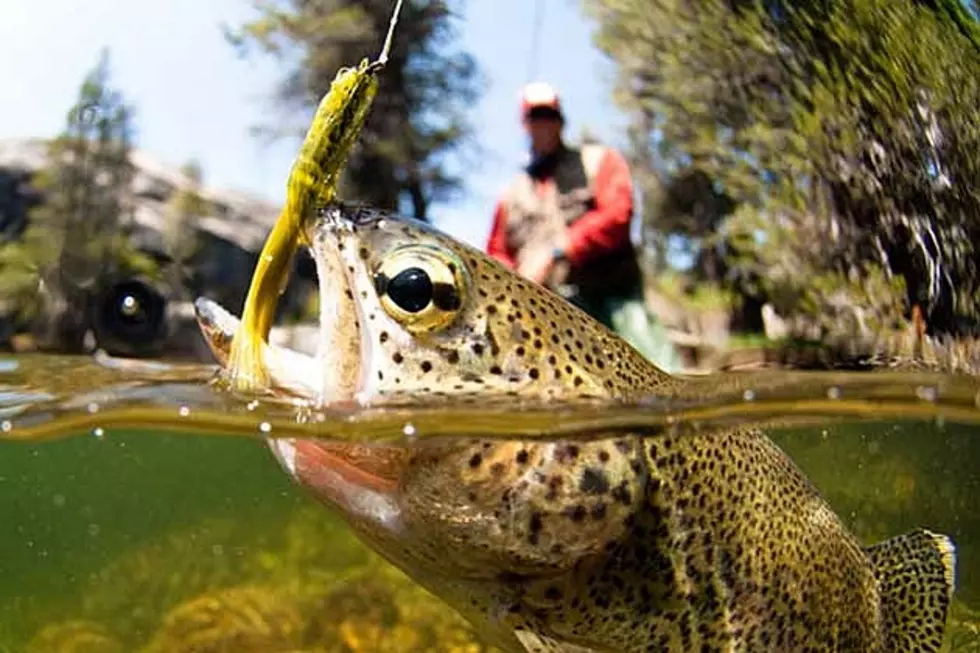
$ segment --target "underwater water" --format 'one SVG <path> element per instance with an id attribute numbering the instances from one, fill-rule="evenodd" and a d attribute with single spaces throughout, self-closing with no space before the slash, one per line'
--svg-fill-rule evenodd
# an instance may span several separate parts
<path id="1" fill-rule="evenodd" d="M 848 526 L 866 545 L 920 526 L 949 535 L 957 548 L 957 589 L 946 642 L 948 651 L 980 651 L 980 412 L 976 379 L 900 373 L 807 374 L 770 372 L 694 382 L 688 395 L 626 407 L 500 408 L 460 406 L 321 413 L 266 398 L 232 396 L 213 383 L 213 367 L 130 363 L 107 359 L 0 356 L 0 653 L 192 652 L 487 651 L 459 616 L 360 543 L 341 519 L 290 481 L 270 452 L 264 439 L 282 434 L 384 441 L 424 447 L 426 438 L 477 433 L 482 437 L 582 437 L 611 424 L 640 428 L 705 429 L 732 423 L 763 422 L 773 440 L 797 462 Z"/>

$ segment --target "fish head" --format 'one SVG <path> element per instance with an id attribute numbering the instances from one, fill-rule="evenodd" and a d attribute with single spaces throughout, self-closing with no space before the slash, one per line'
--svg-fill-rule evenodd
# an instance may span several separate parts
<path id="1" fill-rule="evenodd" d="M 274 382 L 324 405 L 345 401 L 367 406 L 439 398 L 458 401 L 537 399 L 563 401 L 585 398 L 617 398 L 654 391 L 675 381 L 580 309 L 476 250 L 423 223 L 367 208 L 336 205 L 328 208 L 308 227 L 307 240 L 317 267 L 321 311 L 319 349 L 314 357 L 269 347 L 270 375 Z M 559 573 L 584 556 L 599 552 L 622 531 L 641 496 L 644 479 L 641 446 L 628 439 L 601 438 L 587 443 L 474 438 L 461 423 L 459 437 L 420 438 L 403 446 L 278 437 L 269 441 L 284 470 L 328 505 L 334 506 L 372 547 L 443 597 L 462 585 L 492 588 L 500 579 Z M 199 299 L 199 318 L 212 347 L 226 350 L 234 319 L 218 329 Z"/>
<path id="2" fill-rule="evenodd" d="M 322 403 L 353 400 L 363 406 L 405 397 L 414 402 L 427 396 L 510 396 L 563 399 L 618 396 L 645 391 L 671 379 L 612 333 L 562 298 L 510 270 L 483 253 L 452 238 L 425 223 L 366 208 L 334 206 L 324 211 L 320 219 L 311 223 L 307 236 L 318 275 L 321 329 L 318 354 L 310 369 L 319 369 L 320 378 L 314 385 Z"/>

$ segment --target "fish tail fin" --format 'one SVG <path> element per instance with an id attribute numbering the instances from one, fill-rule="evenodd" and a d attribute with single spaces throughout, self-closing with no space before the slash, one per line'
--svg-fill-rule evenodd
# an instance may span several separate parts
<path id="1" fill-rule="evenodd" d="M 948 537 L 922 529 L 917 529 L 870 546 L 866 550 L 873 564 L 879 588 L 886 650 L 914 653 L 940 652 L 944 638 L 948 613 L 954 589 L 955 567 L 955 546 Z"/>

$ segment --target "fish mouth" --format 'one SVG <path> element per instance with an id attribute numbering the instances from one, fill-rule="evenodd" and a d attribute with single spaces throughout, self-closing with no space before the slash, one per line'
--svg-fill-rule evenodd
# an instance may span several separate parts
<path id="1" fill-rule="evenodd" d="M 287 348 L 262 342 L 263 362 L 269 372 L 275 390 L 306 399 L 310 399 L 322 395 L 322 384 L 317 357 Z M 197 299 L 194 304 L 196 318 L 206 343 L 222 368 L 226 365 L 230 357 L 231 343 L 241 324 L 240 319 L 212 300 L 203 297 Z"/>
<path id="2" fill-rule="evenodd" d="M 403 447 L 359 444 L 351 442 L 330 442 L 312 438 L 285 438 L 270 436 L 265 440 L 282 469 L 297 482 L 311 489 L 318 498 L 338 508 L 353 522 L 390 531 L 398 528 L 400 513 L 395 494 L 399 473 L 407 453 Z M 349 394 L 328 396 L 323 393 L 330 388 L 325 383 L 331 370 L 328 361 L 332 353 L 326 348 L 334 337 L 328 323 L 321 326 L 320 346 L 315 356 L 263 342 L 263 358 L 276 391 L 307 398 L 333 399 L 325 403 L 336 403 L 355 399 L 357 385 L 350 386 Z M 212 300 L 200 297 L 195 303 L 196 316 L 205 339 L 221 366 L 228 362 L 231 341 L 241 324 L 239 319 Z M 321 321 L 327 322 L 325 311 L 321 311 Z"/>
<path id="3" fill-rule="evenodd" d="M 328 229 L 328 233 L 319 233 L 311 249 L 317 270 L 319 306 L 319 326 L 315 353 L 311 354 L 274 344 L 265 339 L 261 342 L 262 360 L 271 383 L 267 390 L 274 394 L 284 394 L 301 399 L 318 407 L 347 404 L 351 402 L 362 403 L 361 391 L 364 386 L 364 371 L 368 369 L 370 352 L 360 333 L 361 309 L 354 300 L 351 270 L 342 258 L 339 235 Z M 221 367 L 226 367 L 230 358 L 232 340 L 242 325 L 240 319 L 216 302 L 202 296 L 194 302 L 196 320 L 207 345 Z"/>
<path id="4" fill-rule="evenodd" d="M 371 348 L 361 332 L 363 308 L 355 301 L 354 278 L 360 261 L 344 259 L 344 251 L 357 251 L 348 240 L 355 237 L 342 211 L 333 211 L 315 224 L 307 234 L 308 246 L 316 266 L 319 303 L 319 325 L 316 350 L 312 355 L 274 344 L 265 339 L 261 342 L 262 358 L 270 383 L 267 389 L 273 395 L 286 395 L 317 407 L 366 404 L 367 399 L 362 392 L 370 365 Z M 280 465 L 295 480 L 316 490 L 318 494 L 351 514 L 362 514 L 368 519 L 384 521 L 390 518 L 393 509 L 387 495 L 394 468 L 395 455 L 372 449 L 369 453 L 350 443 L 327 444 L 313 439 L 269 437 L 267 442 Z M 226 367 L 230 359 L 232 339 L 242 326 L 240 319 L 212 300 L 199 297 L 195 302 L 195 315 L 205 341 L 220 365 Z"/>

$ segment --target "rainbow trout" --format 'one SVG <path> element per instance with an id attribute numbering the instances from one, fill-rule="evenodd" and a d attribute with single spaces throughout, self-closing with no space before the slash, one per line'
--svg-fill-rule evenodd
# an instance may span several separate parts
<path id="1" fill-rule="evenodd" d="M 863 548 L 795 465 L 759 430 L 736 428 L 711 432 L 676 434 L 597 433 L 590 441 L 444 439 L 406 447 L 278 438 L 269 442 L 285 471 L 340 514 L 371 547 L 464 615 L 487 642 L 514 653 L 683 652 L 923 652 L 940 650 L 953 589 L 954 549 L 948 538 L 921 529 Z M 364 208 L 331 205 L 305 227 L 319 276 L 321 329 L 315 357 L 264 345 L 265 364 L 277 389 L 323 403 L 348 402 L 364 404 L 434 395 L 463 398 L 508 397 L 571 400 L 581 396 L 619 398 L 665 394 L 684 382 L 663 372 L 580 310 L 475 250 L 422 223 Z M 200 324 L 217 357 L 225 364 L 238 320 L 203 298 L 197 304 Z"/>

